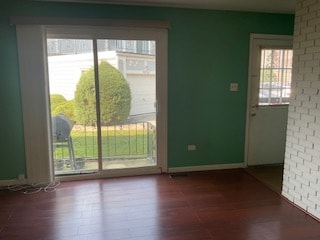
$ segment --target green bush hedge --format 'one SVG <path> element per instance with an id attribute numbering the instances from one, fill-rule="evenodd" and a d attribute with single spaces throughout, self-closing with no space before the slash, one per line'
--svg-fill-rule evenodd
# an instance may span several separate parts
<path id="1" fill-rule="evenodd" d="M 126 121 L 129 115 L 131 106 L 131 94 L 129 85 L 123 75 L 115 68 L 105 61 L 101 61 L 98 68 L 99 72 L 100 103 L 101 121 L 102 125 L 120 123 Z M 95 92 L 94 71 L 93 67 L 83 73 L 76 87 L 74 107 L 75 107 L 75 119 L 78 124 L 95 125 L 97 120 L 96 117 L 96 99 Z"/>

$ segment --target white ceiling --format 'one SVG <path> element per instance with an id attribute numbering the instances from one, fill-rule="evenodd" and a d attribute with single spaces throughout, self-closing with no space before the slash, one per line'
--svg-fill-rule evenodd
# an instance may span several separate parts
<path id="1" fill-rule="evenodd" d="M 296 0 L 36 0 L 39 1 L 66 2 L 98 3 L 101 4 L 115 4 L 154 6 L 177 7 L 202 9 L 223 10 L 241 11 L 258 12 L 281 13 L 294 13 Z"/>

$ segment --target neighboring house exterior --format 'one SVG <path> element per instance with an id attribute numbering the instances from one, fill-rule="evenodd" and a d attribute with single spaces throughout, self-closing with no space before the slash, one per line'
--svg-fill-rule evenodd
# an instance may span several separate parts
<path id="1" fill-rule="evenodd" d="M 113 40 L 98 40 L 99 60 L 106 60 L 123 74 L 130 86 L 132 97 L 130 116 L 155 112 L 155 103 L 156 99 L 155 88 L 155 76 L 156 72 L 155 61 L 155 41 Z M 82 72 L 93 66 L 92 41 L 88 40 L 58 39 L 48 39 L 48 54 L 49 76 L 50 93 L 53 94 L 57 93 L 63 95 L 66 99 L 70 100 L 74 98 L 74 93 Z"/>

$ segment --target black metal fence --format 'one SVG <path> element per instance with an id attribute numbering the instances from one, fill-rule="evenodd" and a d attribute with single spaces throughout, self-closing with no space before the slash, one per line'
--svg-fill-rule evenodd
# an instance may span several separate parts
<path id="1" fill-rule="evenodd" d="M 124 124 L 120 125 L 104 126 L 101 129 L 101 143 L 102 157 L 103 159 L 124 158 L 154 158 L 156 155 L 156 128 L 151 122 L 140 122 L 142 123 Z M 73 127 L 71 134 L 72 142 L 71 141 L 72 146 L 67 146 L 54 149 L 54 159 L 70 159 L 70 153 L 69 155 L 70 148 L 74 153 L 74 158 L 98 159 L 98 132 L 96 127 L 79 125 Z"/>

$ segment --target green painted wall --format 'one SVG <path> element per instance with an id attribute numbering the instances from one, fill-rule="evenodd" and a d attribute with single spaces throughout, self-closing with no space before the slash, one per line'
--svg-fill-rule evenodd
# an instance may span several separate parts
<path id="1" fill-rule="evenodd" d="M 87 4 L 42 3 L 25 0 L 12 0 L 7 3 L 0 1 L 0 79 L 1 125 L 0 143 L 0 180 L 17 178 L 18 173 L 25 173 L 25 161 L 22 118 L 20 99 L 19 76 L 15 28 L 9 24 L 9 16 L 19 15 L 30 16 L 39 16 L 128 19 L 153 19 L 170 21 L 172 26 L 168 36 L 169 40 L 168 113 L 168 166 L 173 167 L 235 163 L 244 162 L 245 120 L 247 90 L 249 47 L 249 33 L 293 34 L 294 15 L 248 13 L 168 8 L 136 7 Z M 239 83 L 239 92 L 229 92 L 229 85 L 232 81 Z M 197 152 L 187 152 L 187 144 L 197 144 Z"/>

